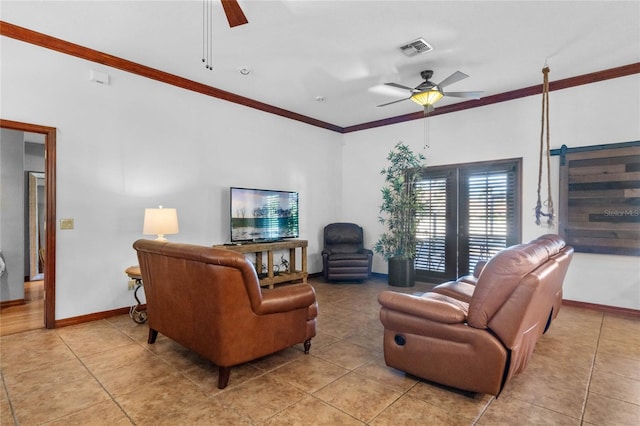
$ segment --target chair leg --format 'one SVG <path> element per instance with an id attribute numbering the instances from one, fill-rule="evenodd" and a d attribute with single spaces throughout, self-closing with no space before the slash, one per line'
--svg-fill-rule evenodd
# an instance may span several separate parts
<path id="1" fill-rule="evenodd" d="M 219 373 L 218 388 L 220 389 L 224 389 L 228 384 L 230 375 L 231 367 L 219 367 Z"/>
<path id="2" fill-rule="evenodd" d="M 306 339 L 304 343 L 304 353 L 307 354 L 308 354 L 311 346 L 311 339 Z"/>
<path id="3" fill-rule="evenodd" d="M 157 339 L 158 331 L 151 328 L 149 328 L 148 341 L 149 344 L 151 344 L 155 343 L 156 339 Z"/>

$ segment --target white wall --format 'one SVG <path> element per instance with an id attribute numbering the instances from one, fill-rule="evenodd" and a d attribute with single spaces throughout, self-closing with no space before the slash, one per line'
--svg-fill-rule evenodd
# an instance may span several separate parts
<path id="1" fill-rule="evenodd" d="M 523 240 L 527 241 L 547 232 L 557 233 L 557 228 L 551 229 L 535 226 L 534 211 L 536 198 L 541 112 L 541 96 L 534 96 L 445 115 L 435 116 L 429 119 L 429 148 L 424 150 L 425 136 L 425 120 L 417 120 L 345 135 L 342 209 L 345 218 L 360 223 L 365 229 L 366 244 L 372 246 L 383 229 L 377 220 L 383 179 L 379 172 L 386 164 L 386 155 L 400 139 L 427 157 L 426 165 L 440 165 L 519 157 L 523 157 Z M 550 121 L 551 149 L 558 148 L 564 144 L 573 147 L 640 140 L 640 75 L 634 75 L 550 93 Z M 595 255 L 576 253 L 564 285 L 564 299 L 636 309 L 640 309 L 640 263 L 637 257 L 629 256 Z M 552 157 L 553 199 L 558 207 L 558 157 Z M 374 272 L 387 273 L 387 264 L 376 254 L 374 261 Z"/>
<path id="2" fill-rule="evenodd" d="M 168 240 L 207 245 L 222 243 L 229 238 L 228 187 L 238 186 L 299 191 L 300 197 L 300 238 L 309 240 L 309 271 L 321 272 L 321 228 L 329 221 L 340 216 L 342 166 L 339 153 L 342 139 L 339 134 L 181 89 L 6 38 L 2 38 L 2 118 L 57 127 L 57 219 L 74 218 L 75 230 L 57 230 L 56 320 L 119 308 L 132 304 L 132 293 L 127 291 L 126 266 L 138 263 L 131 245 L 141 234 L 144 208 L 161 205 L 178 208 L 180 232 Z M 90 69 L 110 73 L 110 84 L 105 86 L 88 81 Z"/>
<path id="3" fill-rule="evenodd" d="M 198 94 L 2 37 L 1 118 L 57 127 L 57 218 L 75 218 L 75 230 L 57 230 L 56 320 L 128 306 L 133 296 L 126 288 L 125 267 L 137 263 L 131 243 L 141 236 L 143 209 L 161 204 L 179 209 L 180 233 L 169 240 L 201 244 L 222 243 L 228 238 L 228 186 L 239 186 L 291 190 L 300 192 L 301 238 L 309 240 L 309 271 L 321 272 L 320 256 L 323 226 L 336 220 L 355 221 L 365 228 L 365 243 L 371 247 L 382 230 L 377 220 L 382 178 L 379 173 L 392 146 L 400 139 L 421 151 L 424 141 L 424 122 L 420 120 L 343 135 Z M 532 97 L 431 118 L 430 123 L 430 148 L 424 151 L 429 165 L 459 163 L 516 157 L 524 157 L 523 240 L 527 240 L 549 230 L 536 227 L 533 222 L 540 118 L 540 98 Z M 551 93 L 551 131 L 553 148 L 640 140 L 639 75 Z M 565 299 L 639 309 L 640 268 L 636 257 L 577 254 L 565 283 Z M 90 82 L 88 78 L 91 68 L 111 74 L 108 87 Z M 386 273 L 386 264 L 376 255 L 374 272 Z M 553 177 L 557 183 L 557 158 L 553 158 Z"/>

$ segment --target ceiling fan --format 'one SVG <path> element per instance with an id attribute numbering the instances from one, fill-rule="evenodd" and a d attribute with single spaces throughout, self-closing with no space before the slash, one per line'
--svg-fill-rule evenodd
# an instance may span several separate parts
<path id="1" fill-rule="evenodd" d="M 410 97 L 382 104 L 376 106 L 380 107 L 385 106 L 410 99 L 424 107 L 426 113 L 433 110 L 433 105 L 443 97 L 446 96 L 462 98 L 477 99 L 481 98 L 482 91 L 449 92 L 445 92 L 441 89 L 469 77 L 467 74 L 457 71 L 437 84 L 428 80 L 434 75 L 432 70 L 423 70 L 420 74 L 424 81 L 414 88 L 395 83 L 384 83 L 386 85 L 407 90 L 411 93 Z"/>
<path id="2" fill-rule="evenodd" d="M 224 9 L 230 27 L 234 27 L 248 23 L 247 19 L 239 5 L 237 0 L 221 0 L 222 5 Z"/>

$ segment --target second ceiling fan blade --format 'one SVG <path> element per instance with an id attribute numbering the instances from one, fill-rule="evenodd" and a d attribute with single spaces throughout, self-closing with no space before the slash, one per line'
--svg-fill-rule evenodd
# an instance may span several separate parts
<path id="1" fill-rule="evenodd" d="M 410 99 L 411 99 L 410 97 L 408 98 L 401 99 L 386 103 L 379 105 L 377 105 L 377 107 L 381 107 L 393 104 Z"/>
<path id="2" fill-rule="evenodd" d="M 469 77 L 468 75 L 459 71 L 456 71 L 437 85 L 441 88 L 442 88 L 457 82 L 466 78 Z"/>
<path id="3" fill-rule="evenodd" d="M 466 91 L 464 92 L 444 92 L 444 95 L 450 97 L 466 98 L 473 99 L 480 99 L 483 93 L 482 91 Z"/>
<path id="4" fill-rule="evenodd" d="M 234 27 L 248 23 L 247 19 L 239 5 L 237 0 L 221 0 L 221 2 L 228 20 L 230 27 Z"/>
<path id="5" fill-rule="evenodd" d="M 406 86 L 396 83 L 384 83 L 385 85 L 402 89 L 407 90 L 413 92 L 415 91 L 415 89 L 410 87 Z"/>

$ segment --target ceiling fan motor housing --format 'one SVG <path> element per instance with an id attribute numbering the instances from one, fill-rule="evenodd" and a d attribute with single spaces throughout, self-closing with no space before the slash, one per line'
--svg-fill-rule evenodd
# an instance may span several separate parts
<path id="1" fill-rule="evenodd" d="M 421 72 L 420 75 L 424 80 L 429 80 L 433 75 L 433 71 L 431 70 L 425 70 Z"/>

